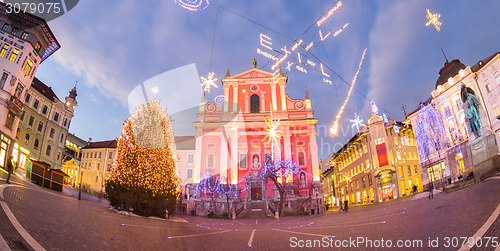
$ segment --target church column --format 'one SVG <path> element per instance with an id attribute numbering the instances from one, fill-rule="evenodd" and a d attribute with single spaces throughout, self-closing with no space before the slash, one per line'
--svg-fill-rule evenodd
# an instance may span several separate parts
<path id="1" fill-rule="evenodd" d="M 223 82 L 223 95 L 227 100 L 228 101 L 224 102 L 224 112 L 228 112 L 230 99 L 229 98 L 229 91 L 230 85 L 225 85 Z"/>
<path id="2" fill-rule="evenodd" d="M 220 175 L 221 175 L 225 178 L 227 178 L 227 171 L 228 155 L 228 151 L 227 142 L 225 137 L 222 133 L 219 137 L 220 137 L 220 145 L 221 143 L 220 152 Z"/>
<path id="3" fill-rule="evenodd" d="M 203 136 L 202 135 L 198 135 L 196 136 L 195 149 L 194 164 L 194 168 L 193 183 L 199 183 L 201 179 L 201 164 L 202 150 L 202 146 Z"/>
<path id="4" fill-rule="evenodd" d="M 283 137 L 283 142 L 284 156 L 285 160 L 288 160 L 292 158 L 291 155 L 291 134 L 289 130 L 287 127 L 286 132 Z"/>
<path id="5" fill-rule="evenodd" d="M 235 185 L 238 184 L 238 163 L 239 159 L 238 144 L 238 135 L 231 135 L 230 145 L 231 155 L 231 171 L 230 169 L 231 175 L 231 184 Z"/>
<path id="6" fill-rule="evenodd" d="M 272 110 L 275 111 L 277 110 L 277 106 L 276 91 L 276 83 L 270 83 L 271 88 L 272 102 Z"/>
<path id="7" fill-rule="evenodd" d="M 286 104 L 286 100 L 285 93 L 286 93 L 285 88 L 285 84 L 283 83 L 284 84 L 279 84 L 280 87 L 281 101 L 282 110 L 285 111 L 287 110 Z"/>
<path id="8" fill-rule="evenodd" d="M 316 137 L 316 131 L 315 133 L 313 128 L 313 131 L 309 133 L 309 139 L 311 155 L 312 170 L 313 172 L 314 181 L 319 181 L 320 179 L 319 167 L 318 160 L 318 155 Z"/>
<path id="9" fill-rule="evenodd" d="M 238 88 L 239 84 L 237 83 L 233 83 L 233 112 L 237 113 L 238 101 Z"/>

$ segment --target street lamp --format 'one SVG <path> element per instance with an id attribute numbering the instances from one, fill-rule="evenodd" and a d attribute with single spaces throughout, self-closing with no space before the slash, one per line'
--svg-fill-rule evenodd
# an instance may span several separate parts
<path id="1" fill-rule="evenodd" d="M 79 189 L 78 200 L 81 200 L 81 190 L 82 176 L 81 167 L 81 163 L 80 163 L 78 172 L 79 174 L 80 181 L 79 182 Z"/>

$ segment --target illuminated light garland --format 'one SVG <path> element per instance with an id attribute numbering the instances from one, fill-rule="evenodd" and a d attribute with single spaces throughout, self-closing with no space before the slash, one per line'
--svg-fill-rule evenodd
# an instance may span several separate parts
<path id="1" fill-rule="evenodd" d="M 285 45 L 284 48 L 281 48 L 285 53 L 283 57 L 278 60 L 271 68 L 273 70 L 287 58 L 290 53 L 287 49 Z"/>
<path id="2" fill-rule="evenodd" d="M 201 87 L 202 86 L 204 87 L 204 91 L 207 92 L 207 90 L 210 94 L 210 90 L 211 86 L 214 86 L 216 88 L 218 88 L 217 84 L 214 82 L 217 81 L 217 78 L 214 78 L 214 72 L 209 72 L 208 77 L 207 78 L 201 77 L 200 77 L 202 81 Z"/>
<path id="3" fill-rule="evenodd" d="M 364 50 L 356 73 L 354 77 L 351 85 L 346 98 L 337 115 L 335 121 L 330 129 L 330 133 L 333 135 L 335 135 L 338 133 L 339 121 L 342 115 L 346 105 L 349 99 L 352 92 L 354 86 L 356 82 L 357 77 L 361 68 L 367 49 L 366 47 L 365 50 Z"/>
<path id="4" fill-rule="evenodd" d="M 393 128 L 395 133 L 398 134 L 399 134 L 400 130 L 399 126 L 395 124 L 394 124 Z"/>
<path id="5" fill-rule="evenodd" d="M 195 192 L 198 191 L 201 193 L 204 193 L 217 194 L 217 193 L 229 195 L 229 194 L 233 194 L 236 199 L 237 195 L 237 194 L 232 192 L 234 191 L 233 185 L 230 184 L 230 179 L 228 178 L 226 179 L 222 174 L 217 177 L 214 175 L 209 171 L 207 171 L 203 176 L 202 180 L 197 184 L 195 188 Z"/>
<path id="6" fill-rule="evenodd" d="M 276 57 L 267 52 L 263 51 L 258 48 L 257 51 L 257 53 L 264 56 L 265 57 L 274 61 L 278 61 L 279 59 Z"/>
<path id="7" fill-rule="evenodd" d="M 271 117 L 269 118 L 265 118 L 265 121 L 267 125 L 265 129 L 266 133 L 265 137 L 260 141 L 264 141 L 267 139 L 268 143 L 272 145 L 271 149 L 273 155 L 274 153 L 274 144 L 276 144 L 279 148 L 279 144 L 277 143 L 281 138 L 282 137 L 281 133 L 282 133 L 278 128 L 280 124 L 280 119 L 274 120 L 272 112 L 272 108 L 271 111 Z"/>
<path id="8" fill-rule="evenodd" d="M 307 70 L 302 67 L 298 65 L 296 65 L 296 69 L 304 73 L 308 73 Z"/>
<path id="9" fill-rule="evenodd" d="M 307 64 L 312 66 L 315 67 L 316 65 L 317 64 L 312 61 L 308 60 L 307 59 Z"/>
<path id="10" fill-rule="evenodd" d="M 420 160 L 428 160 L 430 155 L 430 151 L 431 147 L 438 151 L 440 150 L 443 145 L 447 142 L 444 126 L 438 111 L 430 104 L 426 106 L 423 104 L 421 104 L 421 108 L 418 115 L 417 120 L 418 121 L 414 128 L 415 137 L 417 144 L 419 155 Z"/>
<path id="11" fill-rule="evenodd" d="M 330 77 L 330 75 L 328 75 L 328 74 L 324 72 L 323 65 L 324 64 L 320 63 L 320 66 L 322 74 L 327 77 Z"/>
<path id="12" fill-rule="evenodd" d="M 370 105 L 372 113 L 376 115 L 378 115 L 378 108 L 375 102 L 374 101 L 370 101 Z"/>
<path id="13" fill-rule="evenodd" d="M 353 123 L 351 127 L 356 127 L 357 131 L 359 131 L 360 127 L 363 126 L 364 126 L 363 121 L 363 119 L 361 119 L 360 120 L 359 115 L 358 116 L 356 112 L 355 115 L 355 119 L 349 121 Z"/>
<path id="14" fill-rule="evenodd" d="M 328 11 L 327 15 L 322 18 L 321 19 L 317 21 L 317 25 L 318 27 L 326 21 L 329 17 L 333 15 L 335 11 L 339 9 L 341 7 L 342 3 L 340 0 L 332 9 Z"/>
<path id="15" fill-rule="evenodd" d="M 270 46 L 272 46 L 272 42 L 271 41 L 272 39 L 266 35 L 265 35 L 261 33 L 260 34 L 260 42 L 261 46 L 267 48 L 271 50 L 272 50 L 274 49 Z M 270 41 L 267 41 L 268 39 Z M 266 38 L 267 40 L 265 40 Z"/>
<path id="16" fill-rule="evenodd" d="M 323 79 L 324 82 L 329 84 L 332 85 L 332 81 L 328 79 L 324 78 Z"/>
<path id="17" fill-rule="evenodd" d="M 350 23 L 346 23 L 343 27 L 335 32 L 333 36 L 334 37 L 340 34 Z"/>
<path id="18" fill-rule="evenodd" d="M 384 113 L 383 112 L 382 116 L 384 123 L 388 123 L 388 118 L 386 114 Z"/>
<path id="19" fill-rule="evenodd" d="M 291 68 L 289 68 L 293 65 L 293 61 L 291 64 L 290 61 L 287 61 L 287 67 L 285 67 L 286 70 L 291 71 Z"/>
<path id="20" fill-rule="evenodd" d="M 299 40 L 292 48 L 292 51 L 296 51 L 294 50 L 296 49 L 302 44 L 303 40 Z"/>
<path id="21" fill-rule="evenodd" d="M 319 33 L 321 41 L 323 41 L 331 34 L 331 30 L 330 29 L 327 35 L 323 37 L 321 30 L 319 30 Z"/>
<path id="22" fill-rule="evenodd" d="M 225 104 L 224 103 L 228 101 L 228 99 L 223 95 L 219 95 L 214 98 L 214 102 L 215 102 L 219 105 L 221 106 Z"/>
<path id="23" fill-rule="evenodd" d="M 209 3 L 210 4 L 208 0 L 174 0 L 175 3 L 184 8 L 191 11 L 198 11 L 203 10 L 208 7 Z"/>
<path id="24" fill-rule="evenodd" d="M 123 186 L 127 189 L 142 189 L 150 192 L 155 196 L 173 196 L 175 199 L 181 191 L 180 181 L 178 171 L 178 163 L 172 123 L 167 114 L 161 107 L 157 100 L 154 100 L 138 109 L 131 117 L 126 120 L 121 133 L 117 140 L 116 156 L 105 182 L 111 182 Z M 161 126 L 151 126 L 155 121 L 160 121 Z M 147 144 L 138 144 L 144 140 Z M 153 138 L 155 142 L 149 142 Z"/>
<path id="25" fill-rule="evenodd" d="M 302 172 L 309 176 L 313 177 L 313 175 L 305 171 L 296 163 L 292 160 L 291 159 L 289 160 L 285 160 L 269 161 L 262 169 L 259 176 L 264 177 L 270 174 L 282 179 L 288 177 L 302 173 Z M 285 179 L 288 180 L 290 179 Z"/>
<path id="26" fill-rule="evenodd" d="M 301 57 L 299 52 L 297 52 L 297 55 L 299 63 L 302 63 Z"/>
<path id="27" fill-rule="evenodd" d="M 305 51 L 308 51 L 314 44 L 313 40 L 305 49 Z"/>
<path id="28" fill-rule="evenodd" d="M 426 26 L 428 26 L 432 24 L 438 32 L 440 31 L 440 27 L 442 23 L 437 20 L 440 18 L 440 14 L 432 14 L 429 9 L 426 9 L 427 13 L 427 17 L 428 21 L 426 24 Z"/>

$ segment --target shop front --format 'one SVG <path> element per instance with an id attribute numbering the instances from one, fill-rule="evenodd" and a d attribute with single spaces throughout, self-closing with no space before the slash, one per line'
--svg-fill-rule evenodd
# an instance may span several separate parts
<path id="1" fill-rule="evenodd" d="M 6 162 L 9 150 L 9 146 L 11 143 L 11 139 L 5 135 L 4 134 L 0 134 L 0 165 L 1 167 L 5 167 L 7 162 Z"/>
<path id="2" fill-rule="evenodd" d="M 26 164 L 29 158 L 29 154 L 30 154 L 29 150 L 26 149 L 20 146 L 18 145 L 20 144 L 15 143 L 13 147 L 12 156 L 13 156 L 13 160 L 17 163 L 17 167 L 23 169 L 21 170 L 25 170 L 26 168 Z"/>
<path id="3" fill-rule="evenodd" d="M 391 200 L 397 198 L 397 194 L 396 179 L 394 178 L 395 170 L 391 168 L 387 168 L 385 169 L 379 170 L 375 173 L 375 177 L 377 177 L 379 181 L 378 186 L 380 187 L 379 194 L 379 202 Z"/>

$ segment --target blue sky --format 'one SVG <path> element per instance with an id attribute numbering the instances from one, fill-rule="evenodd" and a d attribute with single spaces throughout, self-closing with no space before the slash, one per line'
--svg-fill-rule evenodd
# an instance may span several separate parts
<path id="1" fill-rule="evenodd" d="M 358 66 L 363 50 L 367 47 L 367 53 L 350 100 L 340 121 L 340 135 L 333 137 L 326 133 L 346 96 L 349 86 L 337 77 L 332 77 L 333 86 L 323 82 L 322 73 L 309 67 L 307 74 L 294 70 L 285 73 L 289 78 L 287 89 L 290 98 L 304 98 L 304 85 L 308 88 L 319 124 L 317 128 L 320 159 L 324 158 L 342 146 L 354 133 L 350 121 L 356 112 L 366 122 L 370 115 L 369 100 L 374 100 L 381 110 L 397 120 L 405 118 L 400 106 L 404 103 L 410 111 L 417 107 L 418 103 L 428 98 L 435 85 L 439 71 L 445 62 L 440 47 L 444 50 L 449 60 L 457 58 L 470 66 L 500 50 L 500 14 L 500 1 L 485 1 L 475 2 L 462 0 L 432 1 L 366 1 L 360 0 L 344 1 L 341 7 L 320 27 L 314 26 L 303 34 L 336 1 L 284 1 L 246 1 L 212 0 L 206 10 L 191 12 L 170 1 L 144 1 L 133 0 L 111 1 L 84 0 L 66 14 L 48 23 L 62 47 L 39 67 L 36 76 L 48 85 L 50 85 L 62 100 L 78 80 L 78 106 L 69 131 L 84 139 L 103 140 L 115 138 L 120 134 L 123 122 L 129 115 L 128 94 L 143 82 L 167 71 L 194 63 L 199 74 L 206 77 L 211 70 L 219 80 L 225 76 L 228 67 L 233 74 L 249 69 L 255 57 L 260 68 L 269 61 L 255 51 L 260 47 L 259 35 L 263 33 L 272 39 L 273 48 L 277 50 L 293 43 L 288 37 L 296 39 L 302 34 L 303 41 L 317 41 L 319 29 L 326 34 L 330 28 L 333 33 L 349 21 L 349 26 L 336 37 L 330 36 L 311 50 L 314 55 L 350 84 Z M 195 107 L 201 96 L 201 89 L 170 83 L 160 89 L 163 100 L 169 100 L 168 111 L 178 111 Z M 441 14 L 442 30 L 438 32 L 431 26 L 426 27 L 426 8 Z M 209 101 L 223 92 L 219 87 L 206 96 Z M 245 19 L 236 13 L 278 32 L 269 30 Z M 191 107 L 182 101 L 194 102 Z M 262 69 L 271 71 L 269 64 Z"/>

